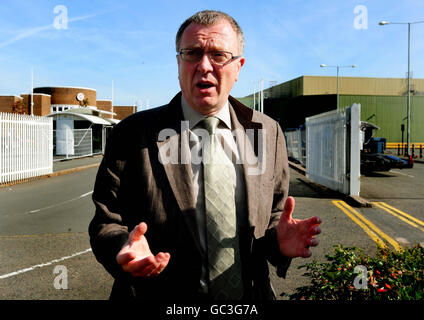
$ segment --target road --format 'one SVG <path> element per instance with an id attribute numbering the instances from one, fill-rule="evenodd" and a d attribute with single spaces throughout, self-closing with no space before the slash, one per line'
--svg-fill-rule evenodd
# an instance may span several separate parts
<path id="1" fill-rule="evenodd" d="M 94 213 L 94 207 L 91 198 L 97 167 L 66 175 L 39 180 L 0 189 L 0 245 L 2 249 L 0 253 L 0 299 L 107 299 L 110 291 L 112 279 L 96 261 L 91 252 L 87 231 L 89 223 Z M 68 279 L 67 289 L 56 289 L 54 285 L 55 278 L 63 276 L 65 272 L 52 273 L 57 265 L 66 266 Z"/>
<path id="2" fill-rule="evenodd" d="M 0 266 L 0 299 L 19 299 L 68 300 L 79 299 L 102 300 L 108 298 L 112 283 L 112 278 L 95 259 L 91 251 L 87 231 L 88 225 L 93 216 L 94 208 L 91 197 L 97 167 L 61 176 L 38 180 L 0 189 L 0 258 L 2 262 Z M 322 262 L 335 244 L 360 247 L 370 254 L 375 253 L 377 241 L 383 241 L 390 246 L 411 244 L 424 241 L 424 214 L 422 210 L 424 195 L 424 164 L 417 163 L 413 169 L 383 173 L 361 178 L 361 196 L 375 203 L 373 208 L 352 208 L 332 194 L 312 188 L 297 171 L 291 170 L 290 193 L 296 200 L 294 218 L 302 219 L 315 215 L 322 217 L 322 234 L 318 236 L 321 245 L 313 249 L 313 257 L 306 259 L 294 259 L 285 279 L 279 279 L 272 270 L 271 279 L 277 295 L 283 292 L 290 294 L 298 287 L 307 283 L 307 279 L 302 276 L 304 270 L 298 270 L 297 266 L 316 259 Z M 62 280 L 66 274 L 67 281 Z"/>

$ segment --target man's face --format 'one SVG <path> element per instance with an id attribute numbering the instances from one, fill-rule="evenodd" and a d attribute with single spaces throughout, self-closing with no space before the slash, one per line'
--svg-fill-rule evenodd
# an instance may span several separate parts
<path id="1" fill-rule="evenodd" d="M 212 115 L 217 113 L 223 106 L 227 100 L 234 83 L 237 81 L 240 70 L 245 61 L 243 57 L 236 59 L 225 65 L 217 65 L 212 63 L 206 54 L 202 58 L 199 62 L 191 62 L 183 61 L 180 56 L 177 57 L 180 86 L 185 99 L 192 108 L 201 113 L 207 115 Z M 190 24 L 185 30 L 181 38 L 179 49 L 187 49 L 198 48 L 202 49 L 206 52 L 211 51 L 225 51 L 230 52 L 235 56 L 239 55 L 238 49 L 238 40 L 237 35 L 230 23 L 225 20 L 220 20 L 216 24 L 209 26 L 194 24 Z"/>

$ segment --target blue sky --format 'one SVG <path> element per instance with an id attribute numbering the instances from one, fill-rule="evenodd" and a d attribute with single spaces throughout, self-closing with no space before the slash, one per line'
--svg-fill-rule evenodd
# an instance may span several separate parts
<path id="1" fill-rule="evenodd" d="M 265 88 L 274 83 L 280 83 L 304 75 L 316 75 L 335 76 L 336 69 L 330 68 L 320 68 L 320 64 L 335 65 L 357 65 L 356 69 L 344 68 L 340 70 L 340 76 L 386 77 L 405 77 L 407 70 L 407 25 L 377 25 L 382 20 L 397 22 L 424 21 L 424 0 L 296 0 L 194 1 L 188 0 L 180 1 L 158 0 L 153 1 L 65 0 L 0 0 L 0 95 L 19 95 L 31 91 L 31 68 L 34 68 L 34 86 L 76 86 L 97 89 L 97 99 L 111 99 L 113 80 L 114 105 L 140 105 L 154 107 L 167 103 L 179 90 L 175 52 L 175 34 L 180 24 L 193 13 L 205 9 L 216 9 L 229 13 L 240 23 L 245 35 L 246 45 L 244 54 L 246 62 L 231 95 L 241 97 L 252 93 L 257 82 L 262 78 Z M 424 23 L 411 26 L 411 69 L 415 78 L 424 78 Z M 55 29 L 55 22 L 63 11 L 53 11 L 59 5 L 66 7 L 68 21 L 67 29 Z"/>

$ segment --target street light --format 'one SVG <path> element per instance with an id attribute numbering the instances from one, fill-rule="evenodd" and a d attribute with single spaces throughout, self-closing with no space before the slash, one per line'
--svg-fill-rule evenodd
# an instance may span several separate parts
<path id="1" fill-rule="evenodd" d="M 355 65 L 341 66 L 328 66 L 324 64 L 321 64 L 320 67 L 332 67 L 337 68 L 337 110 L 339 110 L 339 69 L 342 68 L 353 68 L 357 67 Z"/>
<path id="2" fill-rule="evenodd" d="M 408 22 L 396 22 L 380 21 L 379 24 L 381 26 L 389 24 L 407 24 L 408 26 L 408 79 L 407 84 L 408 88 L 407 109 L 407 147 L 408 153 L 409 155 L 410 139 L 410 28 L 411 24 L 413 24 L 424 23 L 424 21 Z"/>

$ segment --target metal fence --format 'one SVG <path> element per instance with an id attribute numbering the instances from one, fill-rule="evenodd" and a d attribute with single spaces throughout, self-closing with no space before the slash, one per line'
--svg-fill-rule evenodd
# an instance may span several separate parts
<path id="1" fill-rule="evenodd" d="M 0 113 L 0 184 L 15 181 L 27 179 L 33 177 L 51 173 L 53 170 L 52 136 L 53 122 L 51 118 L 16 114 Z"/>
<path id="2" fill-rule="evenodd" d="M 54 142 L 53 147 L 54 161 L 83 157 L 93 155 L 93 150 L 92 129 L 91 128 L 87 129 L 77 129 L 55 130 L 53 132 L 53 140 Z"/>
<path id="3" fill-rule="evenodd" d="M 360 160 L 360 104 L 355 104 L 345 111 L 333 111 L 306 118 L 306 175 L 311 180 L 334 190 L 347 194 L 359 196 Z"/>
<path id="4" fill-rule="evenodd" d="M 297 161 L 303 165 L 306 166 L 306 161 L 305 130 L 302 130 L 302 128 L 298 128 L 296 129 L 284 132 L 286 140 L 288 157 Z"/>

